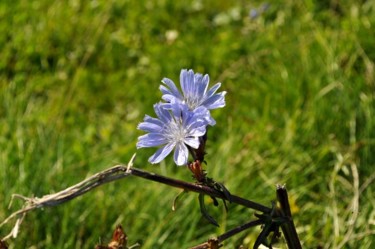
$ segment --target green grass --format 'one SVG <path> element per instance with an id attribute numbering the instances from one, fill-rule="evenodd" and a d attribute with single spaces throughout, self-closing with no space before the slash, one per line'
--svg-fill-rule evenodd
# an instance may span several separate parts
<path id="1" fill-rule="evenodd" d="M 8 209 L 12 193 L 28 196 L 39 196 L 59 191 L 101 170 L 119 163 L 126 163 L 135 151 L 136 138 L 143 133 L 135 129 L 146 113 L 153 116 L 152 107 L 161 97 L 158 87 L 163 76 L 178 82 L 180 69 L 187 68 L 210 75 L 211 83 L 222 82 L 222 89 L 227 91 L 227 107 L 212 112 L 218 124 L 210 129 L 206 160 L 208 175 L 221 182 L 233 193 L 269 205 L 275 197 L 275 184 L 285 183 L 289 191 L 296 226 L 304 248 L 373 248 L 375 244 L 375 173 L 375 82 L 374 75 L 375 49 L 375 4 L 371 1 L 332 1 L 325 3 L 318 1 L 277 1 L 255 20 L 249 18 L 250 9 L 262 5 L 261 1 L 157 1 L 118 1 L 4 1 L 0 3 L 0 178 L 0 221 L 23 204 L 18 200 Z M 171 211 L 172 200 L 180 191 L 166 186 L 135 178 L 129 178 L 106 185 L 60 206 L 34 211 L 26 216 L 17 238 L 9 241 L 11 248 L 93 248 L 100 241 L 108 241 L 115 226 L 122 223 L 129 238 L 129 244 L 140 242 L 143 248 L 188 248 L 254 218 L 253 211 L 232 205 L 226 215 L 222 207 L 209 209 L 222 226 L 215 228 L 201 217 L 196 194 L 191 193 L 181 200 L 176 211 Z M 176 167 L 170 157 L 160 165 L 149 165 L 146 160 L 155 150 L 146 149 L 137 151 L 136 167 L 191 182 L 190 174 L 185 167 Z M 251 229 L 227 240 L 224 248 L 252 247 L 259 229 Z M 5 236 L 12 229 L 10 224 L 0 229 L 0 236 Z"/>

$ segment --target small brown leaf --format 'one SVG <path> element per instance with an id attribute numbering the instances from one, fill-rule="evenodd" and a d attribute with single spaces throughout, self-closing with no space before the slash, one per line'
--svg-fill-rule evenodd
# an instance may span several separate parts
<path id="1" fill-rule="evenodd" d="M 112 237 L 112 241 L 108 244 L 109 249 L 122 249 L 126 247 L 127 243 L 127 237 L 123 230 L 123 229 L 121 225 L 117 225 Z"/>
<path id="2" fill-rule="evenodd" d="M 191 248 L 189 249 L 218 249 L 222 247 L 224 245 L 220 244 L 220 243 L 218 239 L 217 238 L 213 238 L 211 239 L 210 239 L 206 242 L 204 243 Z"/>
<path id="3" fill-rule="evenodd" d="M 104 245 L 98 245 L 94 248 L 97 249 L 125 249 L 127 244 L 127 235 L 125 234 L 121 225 L 117 225 L 117 226 L 113 233 L 112 239 L 109 243 L 108 246 Z M 2 249 L 1 247 L 0 249 Z"/>

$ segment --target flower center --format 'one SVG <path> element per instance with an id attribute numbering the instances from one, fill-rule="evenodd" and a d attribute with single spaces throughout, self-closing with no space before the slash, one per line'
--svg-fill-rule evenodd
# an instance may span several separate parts
<path id="1" fill-rule="evenodd" d="M 182 124 L 182 120 L 176 120 L 173 118 L 166 128 L 167 139 L 170 141 L 181 142 L 183 142 L 185 139 L 186 133 L 185 129 Z"/>
<path id="2" fill-rule="evenodd" d="M 184 101 L 191 111 L 192 110 L 193 110 L 200 106 L 202 101 L 201 100 L 198 96 L 186 96 L 184 99 Z"/>

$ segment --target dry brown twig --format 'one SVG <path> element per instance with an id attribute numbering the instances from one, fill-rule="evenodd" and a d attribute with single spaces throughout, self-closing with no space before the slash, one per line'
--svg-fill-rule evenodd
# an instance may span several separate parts
<path id="1" fill-rule="evenodd" d="M 182 181 L 166 177 L 149 172 L 143 171 L 132 166 L 135 159 L 135 153 L 127 165 L 117 165 L 102 171 L 74 185 L 56 193 L 43 196 L 39 198 L 37 197 L 27 197 L 17 194 L 12 195 L 11 206 L 13 199 L 17 198 L 23 200 L 25 202 L 22 208 L 14 212 L 9 216 L 0 224 L 0 229 L 11 220 L 16 219 L 16 221 L 11 232 L 2 239 L 4 241 L 12 237 L 16 238 L 19 231 L 19 228 L 26 214 L 31 211 L 39 208 L 55 206 L 71 200 L 86 193 L 103 184 L 123 178 L 131 175 L 139 177 L 189 191 L 203 194 L 229 201 L 227 197 L 223 193 L 208 186 L 201 185 Z M 258 203 L 251 201 L 235 195 L 231 195 L 231 202 L 265 213 L 269 213 L 271 209 Z"/>
<path id="2" fill-rule="evenodd" d="M 21 224 L 26 214 L 31 211 L 39 208 L 55 206 L 71 200 L 86 193 L 103 184 L 127 177 L 131 175 L 185 190 L 209 196 L 213 198 L 218 198 L 261 212 L 266 216 L 270 214 L 273 209 L 263 205 L 241 197 L 232 194 L 228 197 L 224 192 L 208 186 L 196 183 L 187 182 L 170 178 L 150 172 L 144 171 L 133 167 L 133 163 L 135 158 L 135 153 L 127 165 L 117 165 L 102 171 L 68 188 L 54 194 L 45 195 L 40 198 L 36 197 L 26 197 L 15 193 L 12 197 L 11 204 L 15 198 L 23 200 L 24 204 L 22 208 L 14 212 L 0 224 L 0 229 L 11 220 L 16 219 L 15 224 L 11 232 L 2 239 L 3 242 L 11 237 L 16 238 Z M 230 237 L 253 226 L 264 224 L 265 220 L 259 219 L 239 226 L 229 231 L 194 248 L 205 248 L 216 249 L 222 246 L 221 242 Z M 294 232 L 285 234 L 290 237 L 290 241 L 296 243 L 287 243 L 292 248 L 301 248 L 300 243 L 292 221 L 285 225 L 287 229 L 285 230 Z"/>
<path id="3" fill-rule="evenodd" d="M 118 179 L 123 178 L 131 174 L 130 170 L 133 165 L 134 160 L 136 154 L 134 154 L 129 162 L 125 168 L 123 165 L 117 165 L 110 168 L 97 173 L 90 177 L 78 183 L 59 192 L 52 194 L 46 195 L 40 198 L 36 197 L 27 197 L 17 194 L 13 194 L 9 207 L 11 206 L 15 198 L 21 199 L 25 202 L 22 208 L 14 212 L 9 216 L 0 224 L 0 228 L 11 220 L 16 218 L 15 224 L 11 232 L 2 239 L 4 241 L 11 237 L 16 238 L 21 224 L 26 214 L 31 211 L 35 209 L 46 207 L 55 206 L 63 203 L 84 194 L 101 185 Z"/>

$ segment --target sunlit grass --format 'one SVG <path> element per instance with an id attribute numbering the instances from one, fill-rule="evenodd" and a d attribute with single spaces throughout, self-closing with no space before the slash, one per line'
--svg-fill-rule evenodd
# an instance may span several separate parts
<path id="1" fill-rule="evenodd" d="M 304 248 L 372 248 L 374 244 L 375 223 L 374 194 L 375 138 L 374 67 L 375 7 L 372 2 L 325 4 L 309 1 L 302 3 L 291 1 L 270 4 L 267 10 L 254 20 L 249 17 L 249 9 L 261 6 L 262 2 L 194 1 L 190 4 L 168 1 L 145 3 L 141 1 L 79 2 L 22 1 L 17 3 L 0 3 L 1 51 L 0 66 L 0 221 L 23 204 L 18 200 L 8 209 L 12 194 L 17 193 L 27 196 L 40 196 L 61 190 L 101 170 L 119 163 L 126 163 L 136 150 L 136 138 L 142 133 L 135 128 L 145 114 L 153 115 L 151 106 L 161 98 L 158 87 L 162 78 L 167 77 L 178 83 L 179 69 L 188 68 L 210 75 L 211 83 L 222 82 L 222 89 L 227 91 L 227 107 L 212 112 L 218 124 L 210 129 L 206 155 L 208 175 L 225 184 L 231 192 L 267 205 L 275 198 L 275 184 L 286 184 L 290 195 L 295 222 Z M 121 222 L 129 238 L 129 245 L 140 242 L 143 248 L 188 248 L 254 218 L 254 212 L 230 204 L 228 214 L 222 206 L 209 208 L 221 226 L 216 229 L 201 217 L 196 194 L 189 193 L 180 200 L 175 212 L 171 211 L 172 201 L 180 190 L 135 178 L 130 178 L 103 186 L 66 204 L 33 212 L 26 216 L 17 239 L 10 240 L 10 248 L 92 248 L 101 241 L 108 241 L 114 227 Z M 136 167 L 184 180 L 192 180 L 187 168 L 174 166 L 170 157 L 159 166 L 146 163 L 153 149 L 137 150 Z M 259 230 L 251 229 L 226 241 L 225 248 L 237 248 L 242 244 L 251 248 Z M 4 236 L 12 229 L 11 225 L 2 227 L 0 236 Z"/>

